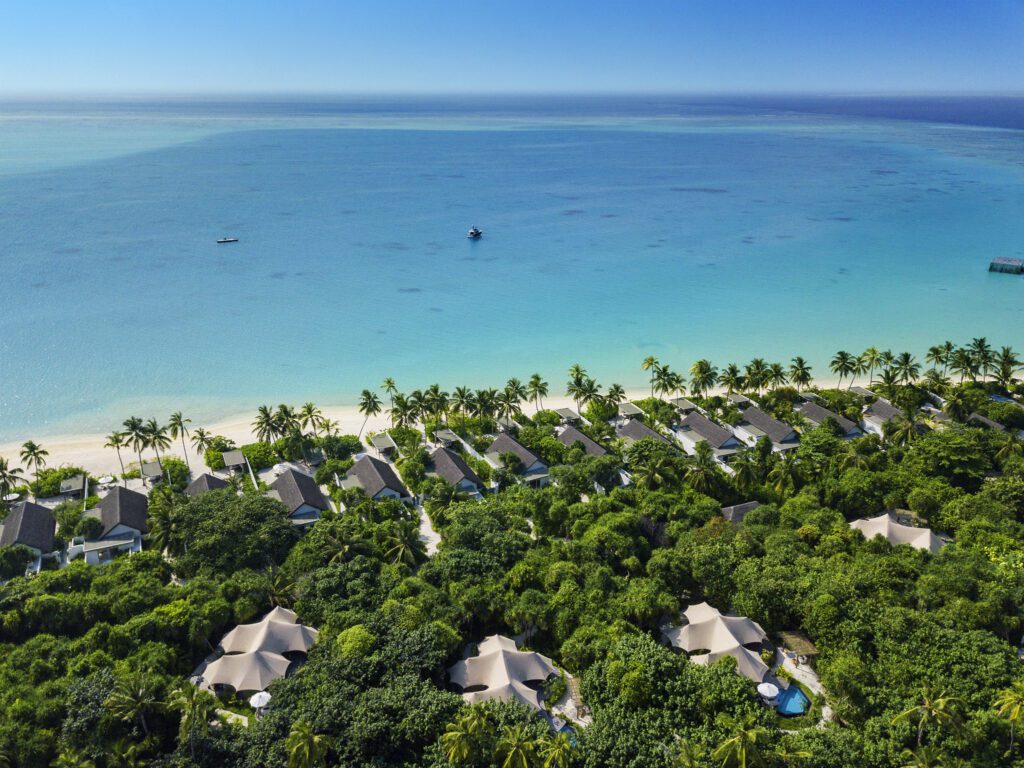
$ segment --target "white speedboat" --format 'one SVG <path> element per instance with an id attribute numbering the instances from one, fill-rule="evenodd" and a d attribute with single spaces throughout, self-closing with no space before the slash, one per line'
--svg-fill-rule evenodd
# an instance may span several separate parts
<path id="1" fill-rule="evenodd" d="M 225 238 L 220 238 L 216 240 L 216 244 L 221 244 L 236 243 L 240 240 L 236 237 L 223 237 Z"/>
<path id="2" fill-rule="evenodd" d="M 483 231 L 474 226 L 469 230 L 467 234 L 467 238 L 472 239 L 479 239 L 483 235 Z"/>

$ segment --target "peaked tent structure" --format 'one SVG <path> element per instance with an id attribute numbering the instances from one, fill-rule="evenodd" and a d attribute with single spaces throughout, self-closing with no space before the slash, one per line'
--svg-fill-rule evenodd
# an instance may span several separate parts
<path id="1" fill-rule="evenodd" d="M 318 640 L 318 630 L 297 623 L 294 612 L 281 608 L 276 608 L 259 622 L 239 625 L 225 635 L 220 644 L 226 653 L 249 653 L 257 651 L 265 651 L 277 654 L 293 652 L 307 653 Z"/>
<path id="2" fill-rule="evenodd" d="M 202 676 L 209 685 L 226 685 L 238 691 L 261 691 L 266 689 L 271 682 L 284 677 L 291 662 L 281 655 L 266 651 L 256 651 L 246 653 L 225 655 L 208 664 Z"/>
<path id="3" fill-rule="evenodd" d="M 906 544 L 918 549 L 926 550 L 935 555 L 945 545 L 944 541 L 927 528 L 920 528 L 899 523 L 889 512 L 873 518 L 857 520 L 851 523 L 851 527 L 861 531 L 866 539 L 870 540 L 877 536 L 881 536 L 894 545 Z"/>
<path id="4" fill-rule="evenodd" d="M 538 711 L 542 708 L 538 692 L 527 684 L 538 684 L 559 673 L 550 659 L 538 653 L 519 651 L 514 640 L 500 635 L 493 635 L 480 642 L 478 655 L 458 662 L 448 670 L 450 681 L 461 689 L 464 700 L 473 703 L 494 699 L 507 700 L 515 699 Z"/>
<path id="5" fill-rule="evenodd" d="M 737 661 L 737 672 L 757 683 L 762 682 L 770 670 L 761 659 L 759 653 L 746 646 L 759 645 L 768 638 L 761 626 L 749 618 L 726 616 L 705 602 L 689 606 L 684 613 L 687 623 L 682 626 L 666 630 L 664 634 L 672 645 L 688 652 L 706 651 L 702 654 L 690 656 L 692 662 L 703 665 L 710 665 L 724 656 L 731 656 Z"/>

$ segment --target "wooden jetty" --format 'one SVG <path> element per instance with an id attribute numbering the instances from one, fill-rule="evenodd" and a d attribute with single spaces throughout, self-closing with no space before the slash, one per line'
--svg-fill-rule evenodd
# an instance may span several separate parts
<path id="1" fill-rule="evenodd" d="M 996 272 L 1014 274 L 1024 274 L 1024 259 L 1011 258 L 1007 257 L 997 257 L 990 262 L 989 272 Z"/>

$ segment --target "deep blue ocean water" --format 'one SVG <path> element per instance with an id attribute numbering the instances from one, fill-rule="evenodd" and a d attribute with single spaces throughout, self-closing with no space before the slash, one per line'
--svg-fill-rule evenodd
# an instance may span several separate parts
<path id="1" fill-rule="evenodd" d="M 431 384 L 486 386 L 539 371 L 560 391 L 567 366 L 579 360 L 604 384 L 643 385 L 640 360 L 652 353 L 679 370 L 701 356 L 720 364 L 805 355 L 822 376 L 834 350 L 876 346 L 921 354 L 931 343 L 982 336 L 1024 350 L 1024 279 L 986 272 L 993 256 L 1024 256 L 1024 99 L 643 98 L 369 99 L 0 103 L 0 440 L 113 427 L 130 414 L 159 416 L 183 408 L 198 422 L 247 410 L 260 402 L 346 403 L 390 374 L 406 390 Z M 471 224 L 486 230 L 480 242 L 463 237 Z M 213 243 L 224 234 L 241 238 L 234 246 Z"/>

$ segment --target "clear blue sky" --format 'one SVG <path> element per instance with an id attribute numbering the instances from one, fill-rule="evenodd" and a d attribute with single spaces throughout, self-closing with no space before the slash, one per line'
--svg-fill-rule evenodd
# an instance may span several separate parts
<path id="1" fill-rule="evenodd" d="M 1024 0 L 499 0 L 141 0 L 0 0 L 0 93 L 293 92 L 533 92 L 992 91 L 1024 91 Z"/>

